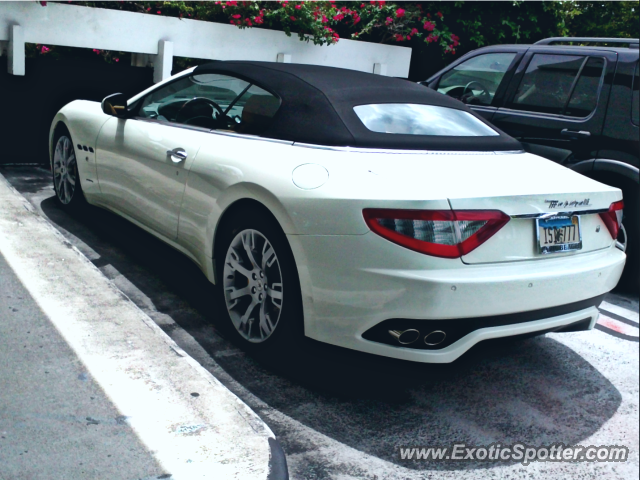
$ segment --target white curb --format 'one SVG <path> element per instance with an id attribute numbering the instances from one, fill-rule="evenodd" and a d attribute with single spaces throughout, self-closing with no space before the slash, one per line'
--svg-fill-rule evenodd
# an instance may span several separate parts
<path id="1" fill-rule="evenodd" d="M 99 384 L 155 459 L 175 480 L 200 478 L 231 479 L 264 479 L 287 478 L 284 457 L 272 431 L 253 411 L 184 351 L 31 206 L 0 174 L 0 251 L 14 272 L 93 377 Z"/>

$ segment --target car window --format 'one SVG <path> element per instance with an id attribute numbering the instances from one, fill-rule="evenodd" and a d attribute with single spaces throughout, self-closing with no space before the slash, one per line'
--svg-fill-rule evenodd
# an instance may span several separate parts
<path id="1" fill-rule="evenodd" d="M 368 130 L 379 133 L 418 135 L 441 136 L 498 136 L 499 134 L 493 129 L 468 112 L 445 107 L 417 104 L 368 104 L 354 107 L 354 111 Z"/>
<path id="2" fill-rule="evenodd" d="M 490 105 L 503 78 L 517 53 L 490 53 L 474 57 L 456 66 L 442 76 L 438 86 L 437 91 L 460 100 L 468 104 Z"/>
<path id="3" fill-rule="evenodd" d="M 585 65 L 585 78 L 575 83 L 576 78 L 585 60 L 585 56 L 568 55 L 535 54 L 531 60 L 510 106 L 517 109 L 543 113 L 562 114 L 568 105 L 569 96 L 573 90 L 576 94 L 571 97 L 573 111 L 576 112 L 576 116 L 582 116 L 585 105 L 592 104 L 590 111 L 595 107 L 595 98 L 587 100 L 587 96 L 595 97 L 604 66 L 604 60 L 598 58 L 590 59 L 591 64 Z"/>
<path id="4" fill-rule="evenodd" d="M 632 122 L 638 126 L 640 123 L 640 119 L 639 104 L 640 100 L 639 96 L 640 82 L 640 64 L 637 62 L 633 80 L 632 103 L 631 114 L 632 112 Z"/>
<path id="5" fill-rule="evenodd" d="M 141 117 L 209 128 L 230 130 L 244 133 L 259 134 L 267 128 L 280 105 L 279 99 L 258 86 L 238 78 L 217 74 L 200 74 L 191 76 L 178 80 L 156 90 L 143 99 L 138 114 Z"/>
<path id="6" fill-rule="evenodd" d="M 590 57 L 581 72 L 564 114 L 569 116 L 582 117 L 588 116 L 595 108 L 597 104 L 600 83 L 604 69 L 604 59 L 599 57 Z"/>

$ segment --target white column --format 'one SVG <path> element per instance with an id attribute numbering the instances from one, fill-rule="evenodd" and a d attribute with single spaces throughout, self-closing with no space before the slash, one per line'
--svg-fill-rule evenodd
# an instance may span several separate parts
<path id="1" fill-rule="evenodd" d="M 11 25 L 9 28 L 8 62 L 8 74 L 24 76 L 25 74 L 25 50 L 24 33 L 22 27 L 19 25 Z"/>
<path id="2" fill-rule="evenodd" d="M 387 73 L 387 64 L 379 63 L 374 63 L 373 68 L 373 73 L 375 74 L 382 75 L 386 75 Z"/>
<path id="3" fill-rule="evenodd" d="M 292 55 L 290 54 L 278 53 L 277 56 L 277 60 L 275 60 L 279 63 L 291 63 Z"/>
<path id="4" fill-rule="evenodd" d="M 170 77 L 172 68 L 173 58 L 173 42 L 170 41 L 160 40 L 158 44 L 158 53 L 154 62 L 154 82 L 157 83 Z"/>

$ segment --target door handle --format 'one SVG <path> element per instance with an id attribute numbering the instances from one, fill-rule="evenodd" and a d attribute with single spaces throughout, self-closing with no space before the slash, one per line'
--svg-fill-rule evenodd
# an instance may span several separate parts
<path id="1" fill-rule="evenodd" d="M 175 149 L 167 151 L 167 154 L 171 159 L 173 163 L 179 163 L 187 159 L 188 154 L 187 153 L 184 149 L 180 148 L 175 148 Z"/>
<path id="2" fill-rule="evenodd" d="M 571 131 L 565 128 L 566 129 L 561 130 L 561 135 L 564 136 L 576 139 L 583 138 L 589 138 L 591 135 L 589 131 Z"/>

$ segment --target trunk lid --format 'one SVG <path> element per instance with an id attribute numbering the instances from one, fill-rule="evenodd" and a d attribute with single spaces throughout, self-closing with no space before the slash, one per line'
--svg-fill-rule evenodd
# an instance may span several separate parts
<path id="1" fill-rule="evenodd" d="M 457 155 L 453 153 L 441 156 L 433 155 L 423 156 L 420 163 L 416 162 L 389 164 L 372 166 L 372 172 L 383 178 L 390 190 L 395 190 L 407 199 L 415 197 L 418 192 L 431 197 L 447 198 L 452 210 L 499 210 L 512 217 L 504 227 L 476 249 L 462 257 L 463 262 L 469 264 L 508 262 L 536 259 L 557 258 L 561 256 L 581 254 L 609 247 L 614 241 L 600 216 L 593 210 L 607 210 L 611 204 L 623 198 L 620 190 L 600 183 L 543 158 L 529 154 L 507 154 Z M 535 216 L 552 212 L 572 212 L 579 217 L 579 229 L 582 239 L 582 249 L 559 253 L 544 254 L 539 251 Z"/>

